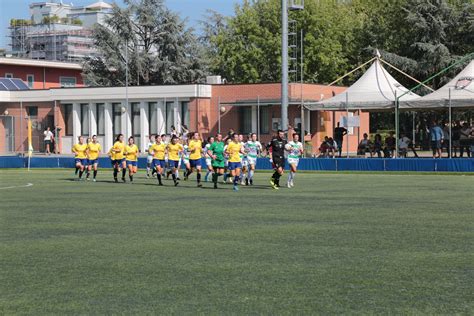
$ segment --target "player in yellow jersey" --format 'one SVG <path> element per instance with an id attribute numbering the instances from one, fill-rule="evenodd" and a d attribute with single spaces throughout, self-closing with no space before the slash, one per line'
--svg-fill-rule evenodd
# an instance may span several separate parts
<path id="1" fill-rule="evenodd" d="M 86 179 L 89 180 L 91 171 L 93 168 L 93 181 L 96 182 L 97 171 L 98 169 L 99 156 L 102 149 L 100 144 L 97 141 L 97 136 L 93 134 L 91 142 L 90 141 L 87 145 L 87 153 L 88 159 L 87 174 Z"/>
<path id="2" fill-rule="evenodd" d="M 228 156 L 228 168 L 230 171 L 233 178 L 233 190 L 238 192 L 238 185 L 240 181 L 240 175 L 242 167 L 241 160 L 241 156 L 244 152 L 242 144 L 239 140 L 239 135 L 235 133 L 232 137 L 232 141 L 227 145 L 226 152 Z"/>
<path id="3" fill-rule="evenodd" d="M 129 176 L 130 182 L 133 182 L 133 176 L 136 172 L 137 174 L 138 166 L 138 158 L 139 150 L 137 146 L 134 142 L 134 138 L 133 137 L 129 137 L 127 146 L 125 146 L 125 151 L 124 153 L 126 157 L 126 164 L 128 168 L 129 172 Z"/>
<path id="4" fill-rule="evenodd" d="M 87 165 L 87 153 L 86 155 L 87 148 L 87 144 L 84 143 L 84 139 L 81 135 L 78 138 L 78 143 L 73 146 L 72 151 L 75 155 L 75 159 L 76 175 L 79 170 L 79 180 L 82 180 L 82 176 Z"/>
<path id="5" fill-rule="evenodd" d="M 162 180 L 162 175 L 163 171 L 166 166 L 165 158 L 166 150 L 166 145 L 162 140 L 162 139 L 161 135 L 156 135 L 155 139 L 155 143 L 150 147 L 149 152 L 149 153 L 153 155 L 153 161 L 152 165 L 154 169 L 155 169 L 157 174 L 158 183 L 161 187 L 163 185 Z"/>
<path id="6" fill-rule="evenodd" d="M 113 174 L 115 182 L 117 183 L 118 181 L 117 177 L 119 172 L 122 171 L 122 182 L 126 182 L 125 178 L 126 172 L 126 163 L 124 154 L 125 146 L 123 142 L 123 138 L 124 138 L 123 134 L 119 134 L 116 138 L 115 142 L 112 148 L 113 156 L 113 160 L 112 164 L 114 169 Z"/>
<path id="7" fill-rule="evenodd" d="M 195 169 L 197 173 L 197 186 L 202 188 L 201 179 L 201 165 L 202 151 L 203 151 L 201 138 L 198 132 L 194 132 L 192 138 L 189 142 L 188 149 L 190 153 L 189 158 L 190 169 L 185 176 L 185 179 L 189 178 L 189 176 Z"/>
<path id="8" fill-rule="evenodd" d="M 184 149 L 183 145 L 178 142 L 179 138 L 175 135 L 173 135 L 171 139 L 171 142 L 167 145 L 168 161 L 169 167 L 171 168 L 171 172 L 175 187 L 179 184 L 177 180 L 177 176 L 176 174 L 179 167 L 180 158 L 180 154 L 182 153 Z"/>

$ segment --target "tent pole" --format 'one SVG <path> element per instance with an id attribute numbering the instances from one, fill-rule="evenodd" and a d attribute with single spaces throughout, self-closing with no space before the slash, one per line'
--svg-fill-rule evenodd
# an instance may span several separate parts
<path id="1" fill-rule="evenodd" d="M 346 122 L 347 134 L 346 132 L 347 138 L 346 146 L 347 152 L 347 158 L 349 158 L 349 128 L 348 119 L 349 115 L 348 106 L 348 94 L 346 91 Z"/>
<path id="2" fill-rule="evenodd" d="M 449 104 L 449 148 L 448 156 L 451 160 L 452 156 L 452 113 L 451 94 L 451 88 L 449 88 L 449 101 L 448 106 Z"/>
<path id="3" fill-rule="evenodd" d="M 395 91 L 395 98 L 396 102 L 395 107 L 395 139 L 396 137 L 395 144 L 395 150 L 394 157 L 397 158 L 398 158 L 398 154 L 399 138 L 399 101 L 397 97 L 397 91 Z"/>
<path id="4" fill-rule="evenodd" d="M 221 133 L 221 112 L 220 95 L 218 98 L 218 110 L 217 108 L 218 114 L 218 133 Z"/>
<path id="5" fill-rule="evenodd" d="M 415 129 L 416 129 L 415 122 L 415 116 L 416 112 L 414 110 L 412 113 L 412 145 L 415 146 L 415 136 L 416 138 Z"/>

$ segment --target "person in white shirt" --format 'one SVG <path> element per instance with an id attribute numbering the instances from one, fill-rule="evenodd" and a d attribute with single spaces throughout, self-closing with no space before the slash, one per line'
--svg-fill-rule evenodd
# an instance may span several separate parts
<path id="1" fill-rule="evenodd" d="M 52 142 L 54 138 L 54 136 L 50 129 L 50 127 L 46 127 L 48 128 L 44 131 L 44 139 L 46 154 L 50 155 L 51 153 L 50 149 Z"/>
<path id="2" fill-rule="evenodd" d="M 254 185 L 253 184 L 253 178 L 256 166 L 257 160 L 258 155 L 262 152 L 262 147 L 261 143 L 257 140 L 257 135 L 254 133 L 252 133 L 249 140 L 245 143 L 244 148 L 245 151 L 247 155 L 248 169 L 248 175 L 246 179 L 246 184 Z"/>
<path id="3" fill-rule="evenodd" d="M 411 143 L 411 139 L 407 138 L 404 133 L 401 133 L 401 137 L 399 140 L 399 148 L 400 156 L 406 158 L 410 143 Z"/>
<path id="4" fill-rule="evenodd" d="M 288 142 L 288 143 L 285 147 L 286 151 L 288 151 L 288 163 L 290 167 L 290 171 L 287 182 L 287 187 L 291 189 L 294 185 L 294 181 L 295 175 L 297 171 L 297 167 L 299 163 L 299 159 L 302 157 L 303 151 L 303 146 L 301 142 L 299 142 L 299 134 L 295 133 L 293 135 L 293 141 Z"/>
<path id="5" fill-rule="evenodd" d="M 155 137 L 154 135 L 150 135 L 149 138 L 149 142 L 148 142 L 146 147 L 147 149 L 147 169 L 146 174 L 148 179 L 150 176 L 150 171 L 152 170 L 153 156 L 150 151 L 150 149 L 153 145 L 155 141 Z M 156 172 L 153 167 L 152 176 Z"/>

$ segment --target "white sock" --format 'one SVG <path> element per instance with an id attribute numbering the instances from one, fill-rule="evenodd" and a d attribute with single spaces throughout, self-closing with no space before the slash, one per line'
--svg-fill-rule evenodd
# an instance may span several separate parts
<path id="1" fill-rule="evenodd" d="M 179 170 L 177 170 L 175 171 L 176 177 L 179 177 Z"/>
<path id="2" fill-rule="evenodd" d="M 291 179 L 292 183 L 295 177 L 295 172 L 290 172 Z"/>
<path id="3" fill-rule="evenodd" d="M 250 180 L 253 180 L 254 171 L 253 170 L 249 170 L 248 176 Z"/>

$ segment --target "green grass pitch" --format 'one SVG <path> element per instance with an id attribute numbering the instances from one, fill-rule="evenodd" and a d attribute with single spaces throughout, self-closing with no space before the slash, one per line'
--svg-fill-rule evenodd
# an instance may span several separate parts
<path id="1" fill-rule="evenodd" d="M 255 187 L 245 187 L 234 193 L 229 184 L 215 191 L 207 183 L 202 190 L 195 187 L 194 176 L 176 188 L 167 180 L 164 187 L 156 187 L 156 180 L 145 179 L 142 169 L 133 185 L 111 183 L 111 170 L 100 170 L 97 183 L 72 181 L 73 170 L 0 170 L 0 314 L 277 314 L 474 314 L 474 175 L 430 175 L 306 173 L 297 175 L 294 189 L 271 190 L 268 183 L 269 173 L 257 173 Z"/>

